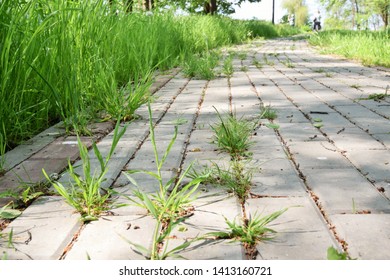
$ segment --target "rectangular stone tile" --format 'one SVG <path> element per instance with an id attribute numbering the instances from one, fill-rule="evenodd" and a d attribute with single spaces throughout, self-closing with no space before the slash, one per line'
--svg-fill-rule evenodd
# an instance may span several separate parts
<path id="1" fill-rule="evenodd" d="M 250 199 L 247 202 L 247 215 L 255 216 L 255 213 L 264 216 L 286 208 L 290 208 L 267 226 L 276 231 L 274 239 L 260 243 L 257 247 L 259 254 L 258 259 L 308 260 L 326 259 L 327 249 L 330 246 L 334 246 L 335 242 L 321 216 L 318 211 L 308 197 L 296 197 L 292 198 L 272 198 Z"/>
<path id="2" fill-rule="evenodd" d="M 210 186 L 208 187 L 203 187 L 197 198 L 193 203 L 195 207 L 194 214 L 177 227 L 172 234 L 172 238 L 169 240 L 168 249 L 169 250 L 182 244 L 186 240 L 204 236 L 211 232 L 222 231 L 226 231 L 228 227 L 225 221 L 225 217 L 229 220 L 239 219 L 241 214 L 239 205 L 235 197 L 228 195 L 224 192 Z M 208 239 L 202 241 L 196 242 L 184 250 L 177 253 L 186 259 L 199 260 L 206 260 L 217 259 L 222 260 L 239 259 L 243 259 L 243 251 L 240 243 L 229 243 L 229 240 L 212 240 Z"/>
<path id="3" fill-rule="evenodd" d="M 64 170 L 67 166 L 68 160 L 64 158 L 60 159 L 54 159 L 28 160 L 24 161 L 19 165 L 10 171 L 0 178 L 0 192 L 8 190 L 13 190 L 18 191 L 21 189 L 17 189 L 21 186 L 34 185 L 46 179 L 45 178 L 42 172 L 43 168 L 47 173 L 49 175 L 53 173 L 59 173 Z"/>
<path id="4" fill-rule="evenodd" d="M 308 170 L 320 168 L 347 168 L 351 165 L 341 154 L 333 145 L 328 142 L 322 141 L 316 142 L 294 142 L 289 145 L 290 153 L 291 151 L 293 157 L 302 170 Z"/>
<path id="5" fill-rule="evenodd" d="M 336 228 L 336 230 L 340 237 L 346 241 L 348 245 L 348 251 L 351 257 L 360 260 L 390 260 L 390 214 L 348 214 L 346 215 L 331 215 L 330 217 Z"/>
<path id="6" fill-rule="evenodd" d="M 7 233 L 13 230 L 13 244 L 17 250 L 7 249 L 7 255 L 9 260 L 18 259 L 51 260 L 55 260 L 59 258 L 68 244 L 79 229 L 81 225 L 79 220 L 80 216 L 60 197 L 42 197 L 37 200 L 25 210 L 23 211 L 22 215 L 9 224 L 3 233 Z"/>
<path id="7" fill-rule="evenodd" d="M 278 131 L 283 139 L 288 143 L 315 142 L 322 141 L 326 140 L 316 128 L 311 124 L 306 121 L 306 123 L 281 123 Z"/>
<path id="8" fill-rule="evenodd" d="M 360 129 L 356 127 L 344 127 L 340 129 L 338 134 L 329 135 L 330 139 L 334 141 L 334 145 L 340 149 L 340 150 L 350 152 L 356 150 L 383 150 L 384 146 L 374 138 L 365 132 Z"/>
<path id="9" fill-rule="evenodd" d="M 305 195 L 307 191 L 302 181 L 299 177 L 297 173 L 292 169 L 283 169 L 278 171 L 266 169 L 262 169 L 259 173 L 254 175 L 252 179 L 251 193 L 256 195 L 265 196 L 301 196 Z"/>
<path id="10" fill-rule="evenodd" d="M 386 133 L 382 134 L 373 134 L 372 136 L 383 144 L 388 148 L 386 149 L 390 149 L 390 133 Z"/>
<path id="11" fill-rule="evenodd" d="M 130 216 L 113 216 L 103 217 L 96 221 L 89 223 L 81 232 L 77 240 L 71 249 L 66 255 L 65 260 L 86 260 L 89 258 L 92 260 L 145 260 L 146 258 L 136 250 L 134 246 L 130 245 L 127 240 L 133 243 L 138 244 L 150 250 L 152 242 L 152 237 L 156 223 L 152 217 L 146 216 L 128 215 Z"/>
<path id="12" fill-rule="evenodd" d="M 371 180 L 375 181 L 382 180 L 390 180 L 390 150 L 353 150 L 346 153 L 346 155 L 351 162 L 367 177 Z"/>
<path id="13" fill-rule="evenodd" d="M 354 207 L 363 210 L 368 210 L 374 213 L 386 213 L 390 212 L 390 202 L 376 190 L 372 184 L 355 169 L 351 168 L 329 168 L 327 169 L 316 169 L 311 172 L 305 173 L 308 185 L 319 199 L 319 201 L 322 205 L 327 213 L 351 213 Z"/>
<path id="14" fill-rule="evenodd" d="M 373 134 L 386 133 L 390 133 L 390 122 L 389 120 L 379 116 L 375 114 L 374 116 L 369 116 L 353 118 L 352 121 L 354 122 L 360 127 L 369 133 Z"/>
<path id="15" fill-rule="evenodd" d="M 64 129 L 59 128 L 59 124 L 51 127 L 40 133 L 34 137 L 11 150 L 7 152 L 5 156 L 6 160 L 4 168 L 8 170 L 19 164 L 23 161 L 27 159 L 34 154 L 45 147 L 47 145 L 53 142 L 56 138 L 65 133 Z"/>

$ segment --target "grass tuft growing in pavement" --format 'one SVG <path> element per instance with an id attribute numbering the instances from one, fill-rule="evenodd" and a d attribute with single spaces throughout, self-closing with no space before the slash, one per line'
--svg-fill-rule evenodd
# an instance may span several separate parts
<path id="1" fill-rule="evenodd" d="M 200 183 L 209 175 L 196 176 L 189 182 L 183 185 L 183 180 L 187 177 L 189 172 L 192 168 L 192 164 L 188 166 L 179 177 L 175 176 L 171 178 L 168 182 L 164 183 L 161 171 L 172 148 L 176 140 L 179 127 L 175 126 L 175 130 L 171 140 L 166 149 L 164 155 L 160 158 L 158 153 L 154 130 L 154 126 L 152 122 L 152 110 L 151 112 L 150 102 L 148 107 L 149 113 L 149 118 L 150 136 L 155 157 L 156 168 L 156 172 L 140 170 L 131 170 L 125 173 L 128 178 L 137 188 L 134 192 L 134 197 L 127 197 L 132 203 L 147 210 L 157 223 L 153 232 L 152 246 L 150 250 L 140 244 L 136 244 L 129 240 L 126 240 L 131 246 L 138 250 L 142 251 L 146 258 L 153 260 L 163 260 L 169 257 L 179 258 L 178 252 L 190 246 L 196 239 L 186 242 L 172 249 L 168 250 L 169 237 L 172 231 L 190 215 L 192 210 L 191 203 L 194 198 L 194 194 Z M 158 180 L 158 191 L 155 193 L 145 193 L 131 176 L 131 174 L 143 173 Z"/>
<path id="2" fill-rule="evenodd" d="M 104 159 L 95 142 L 92 146 L 94 153 L 100 165 L 100 172 L 95 170 L 91 170 L 91 162 L 87 147 L 82 142 L 79 136 L 77 136 L 78 146 L 82 163 L 81 164 L 84 177 L 77 173 L 69 159 L 68 163 L 69 173 L 71 179 L 69 187 L 65 187 L 62 183 L 51 179 L 44 170 L 42 170 L 46 178 L 60 195 L 65 198 L 66 202 L 80 213 L 82 222 L 87 222 L 97 220 L 100 214 L 110 209 L 109 200 L 111 194 L 111 190 L 102 190 L 101 185 L 105 180 L 105 176 L 108 171 L 108 164 L 120 139 L 126 131 L 126 126 L 119 131 L 120 121 L 118 120 L 114 131 L 113 138 L 110 150 L 108 154 Z"/>

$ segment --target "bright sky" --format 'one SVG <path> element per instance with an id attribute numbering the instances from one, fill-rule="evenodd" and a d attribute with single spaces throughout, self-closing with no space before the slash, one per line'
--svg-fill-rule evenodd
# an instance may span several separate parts
<path id="1" fill-rule="evenodd" d="M 241 8 L 236 7 L 236 13 L 232 15 L 233 18 L 240 19 L 251 19 L 256 18 L 258 19 L 272 21 L 272 0 L 263 0 L 259 3 L 254 3 L 244 2 L 241 6 Z M 275 22 L 278 23 L 283 16 L 288 13 L 282 9 L 282 0 L 275 0 Z M 311 18 L 320 7 L 317 0 L 305 0 L 309 8 L 309 15 Z"/>

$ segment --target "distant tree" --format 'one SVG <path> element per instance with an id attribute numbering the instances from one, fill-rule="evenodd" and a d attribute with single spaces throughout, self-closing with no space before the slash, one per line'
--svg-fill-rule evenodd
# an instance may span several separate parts
<path id="1" fill-rule="evenodd" d="M 382 19 L 384 23 L 384 27 L 386 28 L 389 26 L 390 14 L 390 0 L 373 0 L 372 3 L 374 6 L 374 10 Z"/>
<path id="2" fill-rule="evenodd" d="M 288 11 L 289 15 L 294 15 L 295 17 L 295 25 L 299 27 L 303 26 L 307 23 L 308 19 L 308 9 L 304 0 L 283 0 L 282 4 L 283 8 L 284 8 Z"/>
<path id="3" fill-rule="evenodd" d="M 390 0 L 320 0 L 320 3 L 327 9 L 327 25 L 333 28 L 353 28 L 351 29 L 369 28 L 369 22 L 375 21 L 378 16 L 383 20 L 383 25 L 385 28 L 389 25 L 390 7 Z"/>
<path id="4" fill-rule="evenodd" d="M 217 14 L 231 14 L 235 12 L 234 6 L 236 5 L 240 6 L 243 2 L 258 3 L 262 0 L 169 0 L 171 1 L 165 0 L 155 0 L 161 6 L 167 5 L 174 6 L 178 7 L 190 13 L 201 13 L 214 15 Z"/>

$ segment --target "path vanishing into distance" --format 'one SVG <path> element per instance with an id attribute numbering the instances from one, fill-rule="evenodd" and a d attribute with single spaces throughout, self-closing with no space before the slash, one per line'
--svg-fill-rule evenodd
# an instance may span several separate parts
<path id="1" fill-rule="evenodd" d="M 295 260 L 326 259 L 329 246 L 346 251 L 352 259 L 390 259 L 390 97 L 385 94 L 390 82 L 390 70 L 364 66 L 339 57 L 321 55 L 304 40 L 279 39 L 253 42 L 228 48 L 236 53 L 247 54 L 234 57 L 234 74 L 229 78 L 222 74 L 210 81 L 190 79 L 178 70 L 157 77 L 153 89 L 155 97 L 152 107 L 158 149 L 164 152 L 174 132 L 174 123 L 179 124 L 179 134 L 161 174 L 168 179 L 192 163 L 200 167 L 213 163 L 228 166 L 231 157 L 218 151 L 212 142 L 213 132 L 210 126 L 218 122 L 216 110 L 223 114 L 233 111 L 239 117 L 255 119 L 259 114 L 261 105 L 269 106 L 277 111 L 277 118 L 273 121 L 280 129 L 266 128 L 267 120 L 262 120 L 252 137 L 252 164 L 261 169 L 253 174 L 250 196 L 242 206 L 236 197 L 225 189 L 207 185 L 199 187 L 193 214 L 170 236 L 169 243 L 172 248 L 189 239 L 212 232 L 226 230 L 225 216 L 230 221 L 259 214 L 265 215 L 287 207 L 290 208 L 269 226 L 277 232 L 275 239 L 257 244 L 257 259 L 280 259 Z M 0 241 L 0 253 L 6 252 L 8 259 L 122 260 L 144 259 L 126 240 L 148 247 L 151 243 L 155 222 L 142 208 L 131 205 L 115 209 L 93 222 L 82 224 L 77 213 L 58 196 L 45 196 L 37 199 L 3 230 L 3 234 L 12 231 L 15 249 L 6 247 L 6 241 Z M 49 173 L 59 173 L 65 169 L 69 156 L 77 166 L 78 151 L 74 136 L 62 136 L 60 128 L 53 127 L 8 153 L 7 157 L 10 170 L 0 179 L 0 192 L 14 187 L 17 181 L 38 182 L 43 179 L 42 167 Z M 136 111 L 142 117 L 129 123 L 125 135 L 121 138 L 111 162 L 104 187 L 112 187 L 118 192 L 131 195 L 134 187 L 122 171 L 136 169 L 155 170 L 153 148 L 150 140 L 147 105 Z M 238 242 L 227 240 L 209 240 L 195 243 L 178 253 L 184 258 L 197 260 L 214 259 L 246 259 L 245 248 Z M 100 135 L 98 147 L 107 153 L 111 145 L 112 125 L 100 124 L 95 135 Z M 157 182 L 146 175 L 136 174 L 135 179 L 145 192 L 157 192 Z M 131 203 L 121 196 L 118 202 Z M 84 137 L 85 143 L 91 143 L 90 138 Z M 60 180 L 68 181 L 65 173 Z"/>

